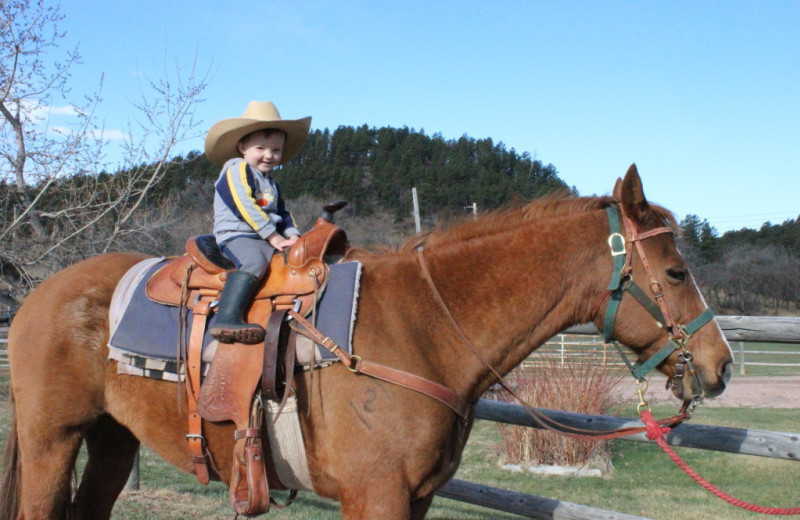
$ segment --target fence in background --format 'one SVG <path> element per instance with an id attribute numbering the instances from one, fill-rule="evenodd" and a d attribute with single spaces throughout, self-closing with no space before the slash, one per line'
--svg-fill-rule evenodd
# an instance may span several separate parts
<path id="1" fill-rule="evenodd" d="M 453 479 L 436 493 L 440 496 L 526 517 L 547 520 L 605 519 L 628 520 L 641 520 L 640 517 L 501 489 Z M 798 453 L 800 434 L 683 423 L 672 429 L 666 440 L 670 445 L 799 461 Z M 800 344 L 800 318 L 775 318 L 719 316 L 717 322 L 730 342 L 758 342 Z M 603 431 L 632 426 L 641 426 L 640 420 L 606 416 L 598 416 L 541 409 L 536 410 L 563 425 L 589 430 Z M 481 399 L 476 408 L 476 418 L 514 425 L 541 428 L 523 406 Z M 545 355 L 562 356 L 572 342 L 557 337 L 548 344 Z M 567 334 L 595 335 L 599 332 L 592 324 L 568 329 Z M 600 352 L 600 346 L 587 342 L 579 348 L 595 349 L 590 355 L 608 360 L 608 352 Z M 652 442 L 644 434 L 637 434 L 619 439 L 623 441 Z"/>
<path id="2" fill-rule="evenodd" d="M 639 517 L 541 497 L 514 492 L 470 482 L 453 479 L 436 493 L 440 496 L 531 518 L 551 520 L 600 519 L 637 520 Z M 672 430 L 666 440 L 671 445 L 784 459 L 798 461 L 798 434 L 692 424 L 682 424 Z M 800 318 L 778 318 L 718 316 L 717 322 L 730 342 L 758 342 L 800 344 Z M 569 329 L 549 342 L 542 352 L 543 356 L 566 356 L 573 343 L 580 343 L 586 359 L 600 360 L 605 363 L 620 363 L 611 360 L 613 353 L 599 343 L 588 340 L 566 341 L 572 335 L 594 335 L 598 333 L 594 325 L 583 325 Z M 641 424 L 639 420 L 605 416 L 596 416 L 540 409 L 540 412 L 565 425 L 592 430 L 605 430 Z M 522 406 L 481 399 L 476 408 L 476 418 L 522 426 L 539 427 Z M 7 366 L 6 345 L 0 342 L 0 367 Z M 639 442 L 651 442 L 641 433 L 620 440 Z M 138 487 L 138 463 L 129 479 L 129 486 Z M 748 353 L 741 348 L 740 354 L 742 361 Z"/>
<path id="3" fill-rule="evenodd" d="M 0 374 L 8 372 L 9 368 L 9 364 L 7 350 L 7 344 L 8 342 L 7 337 L 8 331 L 8 327 L 0 327 Z"/>

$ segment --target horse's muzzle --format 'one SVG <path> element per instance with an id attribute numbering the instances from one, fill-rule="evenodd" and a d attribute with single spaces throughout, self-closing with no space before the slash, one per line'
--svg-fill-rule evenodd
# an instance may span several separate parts
<path id="1" fill-rule="evenodd" d="M 726 362 L 721 366 L 716 375 L 717 383 L 712 385 L 705 384 L 703 390 L 704 396 L 710 398 L 717 397 L 723 393 L 732 376 L 733 370 L 733 366 L 732 362 Z"/>

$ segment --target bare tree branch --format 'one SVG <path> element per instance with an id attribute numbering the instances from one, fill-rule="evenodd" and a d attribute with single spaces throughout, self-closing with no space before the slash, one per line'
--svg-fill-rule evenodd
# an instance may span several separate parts
<path id="1" fill-rule="evenodd" d="M 177 65 L 171 69 L 164 67 L 163 76 L 140 87 L 140 100 L 134 104 L 139 120 L 124 142 L 125 159 L 119 171 L 108 173 L 103 161 L 109 141 L 104 136 L 105 127 L 96 121 L 96 114 L 102 103 L 101 92 L 103 79 L 99 78 L 97 92 L 85 97 L 81 104 L 68 103 L 73 121 L 67 128 L 50 126 L 51 99 L 68 99 L 71 71 L 82 62 L 77 48 L 65 52 L 60 48 L 66 34 L 57 27 L 63 18 L 57 7 L 46 7 L 41 0 L 1 0 L 0 5 L 0 146 L 0 284 L 17 290 L 20 295 L 55 270 L 79 259 L 124 247 L 132 241 L 147 241 L 151 232 L 169 225 L 172 213 L 167 207 L 155 212 L 147 206 L 165 203 L 154 199 L 154 189 L 167 173 L 177 146 L 190 137 L 197 128 L 194 111 L 206 86 L 206 78 L 196 74 L 196 61 L 186 71 Z"/>

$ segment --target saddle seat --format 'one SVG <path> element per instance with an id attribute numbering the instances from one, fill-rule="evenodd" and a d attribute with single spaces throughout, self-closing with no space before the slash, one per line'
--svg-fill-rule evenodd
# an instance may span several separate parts
<path id="1" fill-rule="evenodd" d="M 260 318 L 259 322 L 263 322 L 266 314 L 274 310 L 299 306 L 298 312 L 304 315 L 311 311 L 315 295 L 327 282 L 329 270 L 326 260 L 343 256 L 349 246 L 345 230 L 320 216 L 310 231 L 300 237 L 287 252 L 278 252 L 273 256 L 268 273 L 257 291 L 249 314 L 257 314 L 247 319 Z M 222 254 L 213 235 L 199 235 L 187 240 L 185 254 L 172 260 L 151 276 L 146 285 L 146 294 L 151 300 L 167 305 L 193 308 L 200 296 L 214 297 L 219 295 L 229 272 L 235 270 L 233 263 Z"/>

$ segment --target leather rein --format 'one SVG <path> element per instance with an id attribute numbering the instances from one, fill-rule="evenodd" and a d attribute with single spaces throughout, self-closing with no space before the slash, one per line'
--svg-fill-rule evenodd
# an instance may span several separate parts
<path id="1" fill-rule="evenodd" d="M 604 325 L 604 341 L 614 343 L 637 381 L 637 391 L 640 397 L 639 412 L 646 404 L 643 394 L 646 389 L 645 375 L 666 359 L 674 350 L 681 350 L 680 359 L 676 367 L 676 374 L 670 384 L 676 384 L 687 372 L 695 378 L 695 389 L 699 388 L 698 377 L 691 362 L 692 358 L 685 344 L 692 335 L 714 317 L 709 308 L 685 326 L 676 324 L 664 300 L 663 293 L 645 254 L 641 241 L 665 233 L 674 233 L 674 229 L 664 226 L 639 234 L 634 222 L 626 216 L 621 205 L 615 204 L 606 208 L 611 232 L 608 241 L 614 261 L 614 272 L 609 286 L 593 312 L 593 317 L 604 300 L 609 299 Z M 669 342 L 643 364 L 631 365 L 613 337 L 613 328 L 619 304 L 625 291 L 630 292 L 635 298 L 656 320 L 659 326 L 666 329 L 669 335 Z M 647 431 L 647 427 L 630 427 L 601 432 L 572 427 L 558 422 L 539 412 L 505 384 L 501 376 L 470 341 L 447 307 L 433 280 L 421 249 L 416 254 L 422 272 L 436 300 L 452 327 L 471 351 L 490 371 L 505 390 L 522 404 L 531 417 L 544 428 L 563 435 L 598 440 L 617 438 Z M 633 243 L 648 275 L 650 288 L 655 298 L 656 304 L 631 279 L 632 250 L 627 245 Z M 661 426 L 673 426 L 689 418 L 700 395 L 695 395 L 688 406 L 684 405 L 678 414 L 656 422 Z M 626 237 L 620 233 L 620 213 Z"/>
<path id="2" fill-rule="evenodd" d="M 709 309 L 686 325 L 676 325 L 666 305 L 661 288 L 647 260 L 641 241 L 663 233 L 675 233 L 670 227 L 661 227 L 639 234 L 634 222 L 625 215 L 621 205 L 616 204 L 606 208 L 611 232 L 608 242 L 614 262 L 614 271 L 611 282 L 595 308 L 592 316 L 607 299 L 608 303 L 604 324 L 604 340 L 615 345 L 639 384 L 645 384 L 637 389 L 640 397 L 640 409 L 646 405 L 642 396 L 646 388 L 645 376 L 676 350 L 681 350 L 675 377 L 669 382 L 674 385 L 687 373 L 697 378 L 692 362 L 692 357 L 685 344 L 692 335 L 714 317 Z M 350 355 L 293 309 L 288 312 L 297 325 L 294 329 L 310 338 L 336 356 L 351 372 L 376 378 L 426 395 L 444 404 L 466 421 L 474 406 L 457 393 L 440 384 L 410 373 L 363 359 L 357 355 Z M 669 342 L 643 364 L 630 364 L 613 337 L 614 324 L 619 304 L 625 292 L 629 292 L 656 320 L 657 324 L 669 333 Z M 535 409 L 505 384 L 501 376 L 467 337 L 449 310 L 432 277 L 422 249 L 417 250 L 417 259 L 422 273 L 437 303 L 453 329 L 471 351 L 490 371 L 506 391 L 522 404 L 534 420 L 544 428 L 563 435 L 599 440 L 617 438 L 647 431 L 647 427 L 630 427 L 601 432 L 572 427 L 551 419 Z M 631 279 L 632 250 L 628 245 L 633 243 L 648 275 L 650 288 L 655 298 L 655 303 Z M 679 414 L 657 422 L 662 426 L 673 426 L 688 418 L 700 396 L 695 394 L 689 406 L 684 405 Z M 620 213 L 625 235 L 621 235 Z"/>

